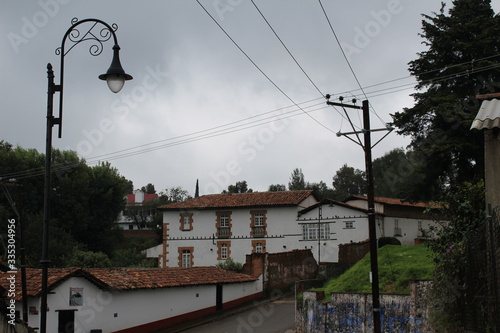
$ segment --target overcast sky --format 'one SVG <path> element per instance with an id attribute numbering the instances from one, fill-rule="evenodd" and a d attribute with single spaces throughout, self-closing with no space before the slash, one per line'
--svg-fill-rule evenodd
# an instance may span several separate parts
<path id="1" fill-rule="evenodd" d="M 59 140 L 55 126 L 53 146 L 60 149 L 77 151 L 91 165 L 107 160 L 138 188 L 152 182 L 158 191 L 180 186 L 194 196 L 195 182 L 199 178 L 201 194 L 219 193 L 229 185 L 245 179 L 255 191 L 266 191 L 270 184 L 288 184 L 293 168 L 301 168 L 308 182 L 324 181 L 330 187 L 335 172 L 344 164 L 364 170 L 363 149 L 344 137 L 337 137 L 336 132 L 352 130 L 342 110 L 326 106 L 323 95 L 345 96 L 348 101 L 354 97 L 370 100 L 372 128 L 383 128 L 391 119 L 390 114 L 413 105 L 412 93 L 415 81 L 408 74 L 408 62 L 416 58 L 419 51 L 425 50 L 420 37 L 422 14 L 440 10 L 440 1 L 382 0 L 324 0 L 320 1 L 276 0 L 255 0 L 255 4 L 246 0 L 200 0 L 201 5 L 193 0 L 149 1 L 3 0 L 0 4 L 0 138 L 16 145 L 44 152 L 47 85 L 46 65 L 50 62 L 54 67 L 56 85 L 60 79 L 60 57 L 54 53 L 75 16 L 79 19 L 94 18 L 118 25 L 117 35 L 123 68 L 135 78 L 127 82 L 120 93 L 114 94 L 96 77 L 108 69 L 112 56 L 112 41 L 106 42 L 102 54 L 95 57 L 89 54 L 90 41 L 77 45 L 65 57 L 63 134 Z M 373 158 L 380 157 L 393 148 L 406 147 L 408 139 L 392 133 L 373 149 Z M 355 125 L 361 127 L 361 114 L 355 110 L 348 110 Z M 362 93 L 336 39 L 336 35 L 366 96 Z M 55 113 L 57 117 L 59 93 L 55 93 Z M 324 14 L 321 3 L 334 30 L 334 34 Z M 372 135 L 375 141 L 381 136 L 379 132 Z M 495 13 L 500 3 L 493 1 Z M 230 37 L 215 23 L 214 18 Z"/>

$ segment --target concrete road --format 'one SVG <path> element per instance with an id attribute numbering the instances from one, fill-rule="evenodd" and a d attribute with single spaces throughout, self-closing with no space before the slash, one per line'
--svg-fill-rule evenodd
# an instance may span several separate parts
<path id="1" fill-rule="evenodd" d="M 295 332 L 294 328 L 295 312 L 295 302 L 294 298 L 287 298 L 283 299 L 264 303 L 255 302 L 255 307 L 249 309 L 244 312 L 239 313 L 228 316 L 224 316 L 216 321 L 183 331 L 183 333 L 290 333 Z"/>

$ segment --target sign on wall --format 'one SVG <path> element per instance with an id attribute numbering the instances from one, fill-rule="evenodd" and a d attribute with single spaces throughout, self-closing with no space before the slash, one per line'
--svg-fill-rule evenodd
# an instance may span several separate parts
<path id="1" fill-rule="evenodd" d="M 70 288 L 69 305 L 72 306 L 83 306 L 83 288 Z"/>

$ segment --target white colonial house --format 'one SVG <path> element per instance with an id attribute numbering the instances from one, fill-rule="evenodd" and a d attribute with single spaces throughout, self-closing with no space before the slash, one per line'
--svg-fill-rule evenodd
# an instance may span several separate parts
<path id="1" fill-rule="evenodd" d="M 303 248 L 298 246 L 302 237 L 302 230 L 296 221 L 299 211 L 310 206 L 318 201 L 311 189 L 301 191 L 263 192 L 233 194 L 229 193 L 206 195 L 181 202 L 174 203 L 157 208 L 163 212 L 163 247 L 160 262 L 161 267 L 184 267 L 213 265 L 230 258 L 237 262 L 244 263 L 247 254 L 262 252 L 274 253 Z"/>
<path id="2" fill-rule="evenodd" d="M 211 265 L 230 259 L 243 263 L 247 254 L 262 252 L 272 253 L 300 249 L 310 249 L 314 255 L 317 262 L 339 262 L 339 245 L 366 241 L 369 237 L 367 211 L 367 201 L 365 197 L 353 196 L 342 202 L 327 199 L 319 202 L 311 190 L 299 191 L 265 192 L 234 194 L 221 194 L 207 195 L 185 201 L 159 207 L 163 212 L 163 245 L 159 259 L 161 267 L 185 267 Z M 423 239 L 431 237 L 429 226 L 434 223 L 424 212 L 427 206 L 420 203 L 411 203 L 396 199 L 376 198 L 377 237 L 388 236 L 398 237 L 403 245 L 412 245 Z"/>
<path id="3" fill-rule="evenodd" d="M 435 219 L 445 220 L 445 217 L 440 214 L 436 206 L 421 202 L 414 202 L 398 199 L 377 197 L 375 200 L 375 210 L 379 217 L 379 221 L 378 228 L 381 236 L 392 237 L 396 237 L 401 241 L 402 245 L 413 245 L 421 240 L 425 240 L 434 237 L 430 227 L 436 225 Z M 352 196 L 343 201 L 347 204 L 367 209 L 368 205 L 367 198 L 363 196 Z M 432 215 L 428 212 L 432 209 Z"/>
<path id="4" fill-rule="evenodd" d="M 47 306 L 47 332 L 84 333 L 151 333 L 178 324 L 257 299 L 262 296 L 262 281 L 258 278 L 213 267 L 196 267 L 192 268 L 123 268 L 105 269 L 55 268 L 49 270 Z M 34 329 L 40 326 L 41 269 L 27 269 L 27 293 L 28 325 Z M 22 311 L 21 274 L 17 272 L 0 272 L 0 286 L 9 291 L 4 296 L 7 305 L 15 301 L 15 316 L 20 319 Z M 15 290 L 10 284 L 15 284 Z"/>
<path id="5" fill-rule="evenodd" d="M 152 202 L 157 196 L 157 194 L 147 194 L 140 190 L 135 190 L 132 194 L 127 194 L 125 198 L 126 201 L 125 212 L 128 208 L 132 212 L 127 216 L 124 211 L 120 212 L 116 222 L 119 228 L 125 230 L 136 230 L 149 229 L 146 224 L 151 221 L 151 217 L 154 212 L 154 207 L 147 204 Z"/>

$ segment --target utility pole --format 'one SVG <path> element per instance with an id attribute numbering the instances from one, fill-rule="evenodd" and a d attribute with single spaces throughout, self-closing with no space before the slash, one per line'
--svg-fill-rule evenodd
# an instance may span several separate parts
<path id="1" fill-rule="evenodd" d="M 372 166 L 372 148 L 390 133 L 388 133 L 373 145 L 371 142 L 371 132 L 388 130 L 390 132 L 393 128 L 388 126 L 383 129 L 378 129 L 372 130 L 370 126 L 369 107 L 368 99 L 362 102 L 362 107 L 352 104 L 342 104 L 343 98 L 340 98 L 341 103 L 329 101 L 331 95 L 326 95 L 327 101 L 327 105 L 342 107 L 345 111 L 345 108 L 360 109 L 363 111 L 363 129 L 359 131 L 354 130 L 354 127 L 347 112 L 345 112 L 353 129 L 353 132 L 337 133 L 337 137 L 343 135 L 363 148 L 365 157 L 365 164 L 367 180 L 368 221 L 369 229 L 370 255 L 372 291 L 373 325 L 373 333 L 381 333 L 381 316 L 379 282 L 377 248 L 376 221 L 374 200 L 374 186 Z M 348 135 L 356 135 L 357 141 L 347 136 Z M 363 134 L 363 143 L 359 137 L 358 134 Z M 353 103 L 357 102 L 354 98 Z"/>

